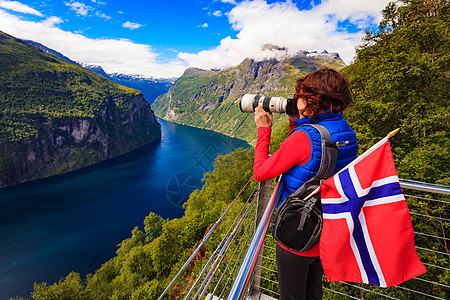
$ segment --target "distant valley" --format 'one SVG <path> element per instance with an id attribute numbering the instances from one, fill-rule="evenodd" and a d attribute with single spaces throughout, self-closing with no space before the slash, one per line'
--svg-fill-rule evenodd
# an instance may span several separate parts
<path id="1" fill-rule="evenodd" d="M 282 96 L 286 97 L 294 91 L 296 79 L 323 66 L 328 66 L 340 70 L 346 66 L 337 53 L 302 51 L 293 56 L 282 56 L 277 59 L 269 59 L 258 61 L 247 58 L 237 66 L 219 70 L 205 70 L 190 68 L 179 78 L 166 94 L 162 95 L 156 99 L 152 106 L 157 116 L 173 122 L 210 129 L 235 137 L 243 139 L 251 143 L 256 137 L 256 132 L 252 114 L 244 113 L 240 111 L 238 102 L 243 94 L 257 94 L 263 96 Z M 286 115 L 274 114 L 274 129 L 280 128 L 287 120 Z M 265 45 L 266 48 L 280 50 L 285 49 L 272 45 Z"/>
<path id="2" fill-rule="evenodd" d="M 329 53 L 325 51 L 301 51 L 293 56 L 288 56 L 286 49 L 273 45 L 268 44 L 261 46 L 267 51 L 275 51 L 281 54 L 278 58 L 269 59 L 258 61 L 247 58 L 237 66 L 220 70 L 203 70 L 195 68 L 188 68 L 180 78 L 171 78 L 165 79 L 115 73 L 107 74 L 101 66 L 82 64 L 74 61 L 60 53 L 41 44 L 31 41 L 25 41 L 44 51 L 59 57 L 67 61 L 84 67 L 118 84 L 141 91 L 154 110 L 156 115 L 169 121 L 202 128 L 210 129 L 251 142 L 256 138 L 252 115 L 241 113 L 237 104 L 243 94 L 250 93 L 268 96 L 287 96 L 294 91 L 295 80 L 300 77 L 323 66 L 328 66 L 340 70 L 346 66 L 337 53 Z M 274 127 L 276 129 L 281 127 L 287 119 L 285 115 L 276 115 Z"/>
<path id="3" fill-rule="evenodd" d="M 268 96 L 287 96 L 294 91 L 296 79 L 323 66 L 330 66 L 337 69 L 345 68 L 345 64 L 337 53 L 302 51 L 293 56 L 284 55 L 280 57 L 261 61 L 246 58 L 240 65 L 220 70 L 202 70 L 190 67 L 179 79 L 158 79 L 136 75 L 108 74 L 99 66 L 83 65 L 46 46 L 30 41 L 23 42 L 1 32 L 0 39 L 0 48 L 3 84 L 0 89 L 0 150 L 5 153 L 0 160 L 0 187 L 68 172 L 126 153 L 161 138 L 160 127 L 153 114 L 172 122 L 213 130 L 251 142 L 257 137 L 252 114 L 241 113 L 238 103 L 243 94 L 250 93 Z M 278 115 L 274 115 L 274 130 L 281 128 L 287 119 L 286 115 Z M 277 46 L 265 45 L 268 50 L 272 50 Z"/>
<path id="4" fill-rule="evenodd" d="M 178 78 L 160 78 L 148 77 L 141 75 L 132 75 L 116 73 L 107 74 L 101 66 L 80 63 L 70 59 L 61 53 L 37 42 L 25 40 L 28 44 L 38 47 L 42 51 L 52 54 L 69 62 L 83 67 L 100 75 L 118 84 L 141 91 L 145 99 L 151 104 L 158 96 L 167 92 L 177 79 Z"/>

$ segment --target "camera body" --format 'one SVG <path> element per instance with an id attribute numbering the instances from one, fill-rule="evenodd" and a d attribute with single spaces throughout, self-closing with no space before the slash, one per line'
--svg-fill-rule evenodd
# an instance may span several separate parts
<path id="1" fill-rule="evenodd" d="M 298 113 L 297 102 L 294 98 L 294 94 L 291 94 L 287 99 L 283 97 L 268 97 L 260 96 L 252 94 L 246 94 L 239 100 L 240 111 L 248 113 L 253 113 L 257 107 L 261 105 L 266 112 L 279 113 L 285 113 L 289 115 L 293 115 Z"/>

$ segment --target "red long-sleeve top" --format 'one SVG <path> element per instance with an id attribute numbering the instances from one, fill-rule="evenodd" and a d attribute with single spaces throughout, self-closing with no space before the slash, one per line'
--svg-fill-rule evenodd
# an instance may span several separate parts
<path id="1" fill-rule="evenodd" d="M 258 140 L 255 149 L 254 168 L 253 166 L 254 176 L 257 181 L 265 181 L 280 175 L 293 167 L 293 166 L 305 164 L 309 159 L 311 155 L 311 143 L 306 133 L 300 130 L 293 133 L 283 142 L 275 153 L 269 157 L 269 147 L 271 135 L 271 128 L 267 127 L 258 127 Z M 290 125 L 290 131 L 294 130 L 296 125 Z"/>
<path id="2" fill-rule="evenodd" d="M 271 135 L 271 128 L 267 127 L 258 127 L 258 140 L 255 149 L 254 166 L 253 164 L 254 178 L 258 181 L 265 181 L 276 177 L 287 171 L 296 165 L 301 165 L 307 163 L 311 156 L 311 142 L 307 134 L 303 131 L 299 130 L 289 135 L 287 139 L 281 144 L 278 150 L 269 157 L 269 147 Z M 290 250 L 279 244 L 284 249 L 288 251 L 299 255 L 311 257 L 315 256 L 319 256 L 319 245 L 317 245 L 311 249 L 301 253 Z M 296 128 L 295 122 L 289 122 L 289 132 Z"/>

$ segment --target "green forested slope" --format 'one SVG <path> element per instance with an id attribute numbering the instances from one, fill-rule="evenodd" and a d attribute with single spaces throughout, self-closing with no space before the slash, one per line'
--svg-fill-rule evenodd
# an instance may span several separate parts
<path id="1" fill-rule="evenodd" d="M 170 121 L 213 130 L 246 140 L 250 142 L 256 137 L 252 114 L 245 114 L 240 111 L 238 103 L 243 94 L 255 94 L 267 96 L 282 96 L 286 97 L 294 91 L 296 79 L 323 66 L 328 66 L 341 69 L 346 65 L 336 53 L 325 53 L 313 55 L 309 53 L 299 52 L 295 57 L 257 61 L 250 59 L 246 59 L 238 66 L 216 71 L 190 68 L 180 77 L 167 93 L 157 98 L 152 106 L 158 116 Z M 279 128 L 287 119 L 286 115 L 274 114 L 274 127 Z"/>
<path id="2" fill-rule="evenodd" d="M 359 47 L 356 62 L 344 70 L 353 84 L 355 103 L 345 115 L 358 135 L 361 151 L 366 149 L 393 129 L 400 126 L 401 130 L 391 141 L 398 171 L 401 178 L 449 184 L 449 122 L 448 117 L 449 99 L 448 95 L 449 23 L 449 1 L 414 1 L 401 2 L 386 8 L 379 32 L 366 35 L 367 43 Z M 204 233 L 251 175 L 253 149 L 244 149 L 219 158 L 212 174 L 207 174 L 205 188 L 192 194 L 186 205 L 186 215 L 181 219 L 163 220 L 152 214 L 146 219 L 143 232 L 136 228 L 129 239 L 122 242 L 115 257 L 106 263 L 92 275 L 83 280 L 73 272 L 56 285 L 40 284 L 35 286 L 33 299 L 156 299 L 169 281 L 169 277 L 175 274 Z M 450 275 L 447 270 L 449 249 L 446 240 L 416 235 L 416 245 L 436 250 L 432 252 L 418 251 L 420 257 L 435 266 L 427 266 L 428 271 L 422 278 L 441 284 L 430 285 L 420 281 L 409 280 L 407 287 L 414 290 L 423 291 L 438 298 L 448 299 L 450 293 L 441 285 L 448 285 Z M 417 193 L 417 198 L 408 198 L 407 202 L 411 211 L 426 216 L 438 216 L 439 219 L 422 218 L 416 215 L 412 216 L 415 231 L 448 238 L 450 234 L 449 212 L 442 203 L 423 201 L 431 196 L 426 193 Z M 399 299 L 428 299 L 420 294 L 412 295 L 407 290 L 395 289 L 379 289 L 370 285 L 371 289 Z M 360 290 L 345 285 L 333 284 L 334 288 L 356 297 L 362 297 Z M 183 277 L 176 289 L 171 291 L 173 299 L 182 294 L 185 282 L 193 277 Z M 189 269 L 195 269 L 209 258 L 210 253 L 206 250 Z M 278 132 L 272 142 L 272 152 L 283 139 L 284 131 Z M 325 291 L 324 299 L 342 299 L 341 296 Z M 364 293 L 364 299 L 379 299 L 380 295 Z M 448 202 L 448 197 L 441 197 L 439 201 Z"/>
<path id="3" fill-rule="evenodd" d="M 143 98 L 139 91 L 120 86 L 88 70 L 65 61 L 0 31 L 0 153 L 0 188 L 32 180 L 73 171 L 128 152 L 150 143 L 160 138 L 160 127 L 149 105 Z"/>
<path id="4" fill-rule="evenodd" d="M 71 118 L 94 118 L 105 98 L 116 96 L 135 96 L 141 92 L 117 85 L 101 76 L 44 52 L 22 41 L 0 32 L 0 140 L 7 141 L 27 140 L 37 132 L 36 124 L 32 123 L 34 119 Z M 130 109 L 121 103 L 117 103 L 121 109 Z"/>
<path id="5" fill-rule="evenodd" d="M 352 83 L 355 104 L 346 116 L 358 135 L 359 142 L 367 147 L 391 130 L 401 128 L 400 134 L 391 141 L 397 164 L 404 177 L 450 185 L 450 161 L 449 157 L 450 135 L 450 54 L 449 47 L 450 43 L 449 30 L 450 21 L 448 1 L 408 1 L 406 6 L 389 5 L 383 12 L 384 19 L 378 32 L 368 32 L 365 38 L 365 43 L 358 48 L 356 62 L 343 70 Z"/>

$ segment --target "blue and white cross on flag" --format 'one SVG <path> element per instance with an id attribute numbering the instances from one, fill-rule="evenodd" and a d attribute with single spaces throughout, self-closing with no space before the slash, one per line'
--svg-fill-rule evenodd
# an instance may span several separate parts
<path id="1" fill-rule="evenodd" d="M 409 212 L 399 184 L 390 146 L 387 136 L 335 175 L 322 183 L 321 194 L 323 210 L 323 228 L 320 243 L 320 254 L 326 277 L 328 281 L 362 282 L 383 287 L 394 286 L 425 273 L 426 269 L 417 255 L 414 242 L 414 235 Z"/>

